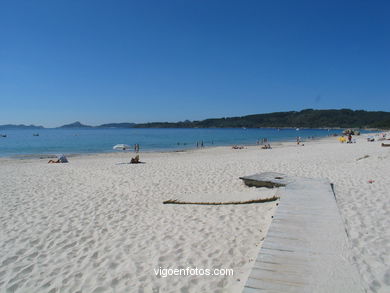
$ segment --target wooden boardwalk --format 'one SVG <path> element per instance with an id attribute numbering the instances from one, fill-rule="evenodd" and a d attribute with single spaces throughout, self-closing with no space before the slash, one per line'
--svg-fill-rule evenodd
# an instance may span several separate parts
<path id="1" fill-rule="evenodd" d="M 275 184 L 280 187 L 280 202 L 269 230 L 244 288 L 243 292 L 247 293 L 260 292 L 308 292 L 312 293 L 323 292 L 357 293 L 366 291 L 362 285 L 361 279 L 356 268 L 352 263 L 351 251 L 342 219 L 340 215 L 331 185 L 328 180 L 290 177 L 276 173 L 264 173 L 241 178 L 249 185 L 268 186 Z"/>

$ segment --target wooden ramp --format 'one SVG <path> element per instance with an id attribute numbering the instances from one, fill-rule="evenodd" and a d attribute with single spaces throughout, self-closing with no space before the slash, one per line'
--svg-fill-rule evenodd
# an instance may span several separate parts
<path id="1" fill-rule="evenodd" d="M 280 202 L 264 242 L 252 269 L 243 291 L 247 293 L 258 292 L 308 292 L 312 293 L 321 292 L 357 293 L 366 291 L 362 285 L 360 276 L 352 262 L 351 252 L 345 228 L 337 206 L 332 187 L 328 180 L 290 177 L 277 173 L 263 173 L 241 178 L 248 186 L 280 186 Z"/>

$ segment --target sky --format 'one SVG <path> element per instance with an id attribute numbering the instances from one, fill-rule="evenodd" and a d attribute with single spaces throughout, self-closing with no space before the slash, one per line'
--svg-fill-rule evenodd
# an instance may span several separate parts
<path id="1" fill-rule="evenodd" d="M 41 125 L 52 127 L 76 121 L 91 125 L 113 122 L 179 121 L 306 109 L 336 109 L 343 108 L 390 111 L 390 1 L 332 0 L 317 1 L 287 0 L 239 0 L 235 1 L 195 0 L 133 1 L 33 0 L 0 0 L 0 124 L 19 123 Z"/>

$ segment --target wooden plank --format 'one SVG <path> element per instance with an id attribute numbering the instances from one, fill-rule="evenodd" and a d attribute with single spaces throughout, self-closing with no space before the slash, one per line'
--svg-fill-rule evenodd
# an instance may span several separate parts
<path id="1" fill-rule="evenodd" d="M 322 179 L 298 178 L 276 173 L 263 173 L 241 178 L 252 186 L 255 180 L 260 182 L 255 186 L 272 186 L 276 182 L 280 187 L 280 202 L 264 242 L 261 248 L 245 286 L 243 292 L 247 293 L 262 292 L 324 292 L 357 293 L 366 291 L 362 284 L 360 275 L 352 262 L 351 251 L 342 219 L 329 181 Z"/>

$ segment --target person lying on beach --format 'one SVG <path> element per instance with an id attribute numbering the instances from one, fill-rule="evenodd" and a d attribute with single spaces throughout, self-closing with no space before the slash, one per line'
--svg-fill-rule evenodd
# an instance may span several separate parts
<path id="1" fill-rule="evenodd" d="M 265 149 L 271 149 L 273 148 L 269 145 L 271 144 L 266 144 L 260 148 Z"/>
<path id="2" fill-rule="evenodd" d="M 63 155 L 60 155 L 56 157 L 59 159 L 55 160 L 49 160 L 48 163 L 68 163 L 68 162 L 67 158 Z"/>
<path id="3" fill-rule="evenodd" d="M 139 159 L 139 155 L 137 155 L 133 158 L 131 158 L 130 164 L 136 164 L 141 163 Z"/>
<path id="4" fill-rule="evenodd" d="M 233 148 L 231 149 L 244 149 L 244 147 L 243 146 L 239 146 L 235 145 L 231 147 Z"/>

